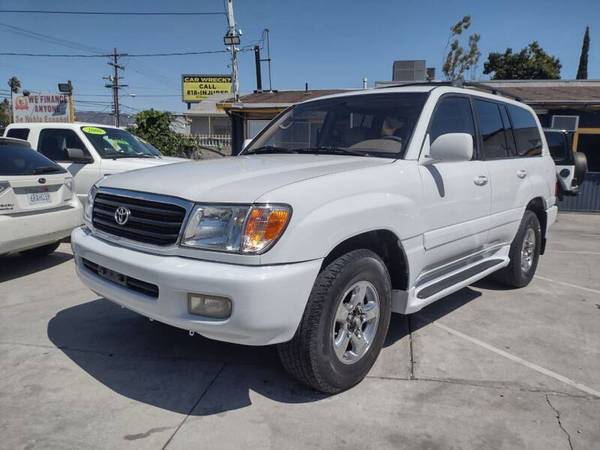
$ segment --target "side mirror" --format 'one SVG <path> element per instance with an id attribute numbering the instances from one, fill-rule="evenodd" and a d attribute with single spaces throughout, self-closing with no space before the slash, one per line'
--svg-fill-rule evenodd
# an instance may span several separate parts
<path id="1" fill-rule="evenodd" d="M 251 143 L 252 139 L 246 139 L 243 141 L 243 145 L 242 149 L 244 149 Z"/>
<path id="2" fill-rule="evenodd" d="M 66 151 L 67 157 L 70 162 L 85 164 L 93 163 L 94 161 L 92 157 L 83 150 L 78 148 L 67 148 Z"/>
<path id="3" fill-rule="evenodd" d="M 448 133 L 439 136 L 430 146 L 429 156 L 436 161 L 468 161 L 472 159 L 473 155 L 473 139 L 471 135 L 466 133 Z"/>

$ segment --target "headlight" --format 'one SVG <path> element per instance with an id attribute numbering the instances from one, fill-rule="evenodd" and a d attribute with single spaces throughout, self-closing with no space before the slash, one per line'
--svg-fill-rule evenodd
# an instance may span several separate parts
<path id="1" fill-rule="evenodd" d="M 227 206 L 197 205 L 190 216 L 183 236 L 182 245 L 201 249 L 240 253 L 261 253 L 267 250 L 281 235 L 291 215 L 291 210 L 289 206 L 282 205 L 262 206 Z"/>
<path id="2" fill-rule="evenodd" d="M 94 198 L 98 189 L 96 185 L 93 185 L 88 194 L 85 207 L 84 210 L 84 218 L 86 221 L 91 223 L 92 219 L 92 215 L 94 200 Z"/>

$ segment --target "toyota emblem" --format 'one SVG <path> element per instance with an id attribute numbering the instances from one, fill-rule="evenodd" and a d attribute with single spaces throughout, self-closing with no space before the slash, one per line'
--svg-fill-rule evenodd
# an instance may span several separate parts
<path id="1" fill-rule="evenodd" d="M 131 212 L 128 208 L 121 206 L 116 209 L 114 216 L 114 219 L 117 224 L 122 226 L 126 224 L 128 220 L 131 213 Z"/>

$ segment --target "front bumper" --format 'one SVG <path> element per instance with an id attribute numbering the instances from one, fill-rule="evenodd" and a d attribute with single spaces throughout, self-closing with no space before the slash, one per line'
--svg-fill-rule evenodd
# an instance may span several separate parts
<path id="1" fill-rule="evenodd" d="M 78 200 L 74 197 L 72 201 L 58 208 L 52 210 L 35 212 L 24 214 L 12 214 L 0 215 L 0 254 L 23 251 L 59 241 L 69 236 L 72 230 L 83 223 L 83 215 L 81 206 Z"/>
<path id="2" fill-rule="evenodd" d="M 112 301 L 148 317 L 176 327 L 195 332 L 209 338 L 246 345 L 266 345 L 288 341 L 292 338 L 299 324 L 314 282 L 320 269 L 322 260 L 316 260 L 298 263 L 267 266 L 247 266 L 210 262 L 175 256 L 162 256 L 144 253 L 115 245 L 95 237 L 85 228 L 78 228 L 72 232 L 71 240 L 79 277 L 92 291 Z M 206 294 L 227 297 L 232 301 L 232 315 L 224 321 L 188 314 L 187 297 L 188 293 Z M 154 298 L 140 293 L 101 277 L 83 265 L 82 258 L 124 275 L 158 286 L 158 297 Z"/>

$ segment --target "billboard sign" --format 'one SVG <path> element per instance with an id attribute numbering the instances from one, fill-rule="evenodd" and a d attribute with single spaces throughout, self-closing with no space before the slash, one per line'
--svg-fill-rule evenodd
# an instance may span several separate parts
<path id="1" fill-rule="evenodd" d="M 69 122 L 70 112 L 70 108 L 67 94 L 45 93 L 32 93 L 29 95 L 13 95 L 14 115 L 14 122 Z"/>
<path id="2" fill-rule="evenodd" d="M 196 74 L 187 74 L 182 76 L 182 100 L 186 103 L 192 103 L 199 102 L 214 94 L 219 94 L 230 93 L 232 89 L 232 79 L 231 75 L 218 75 Z"/>

